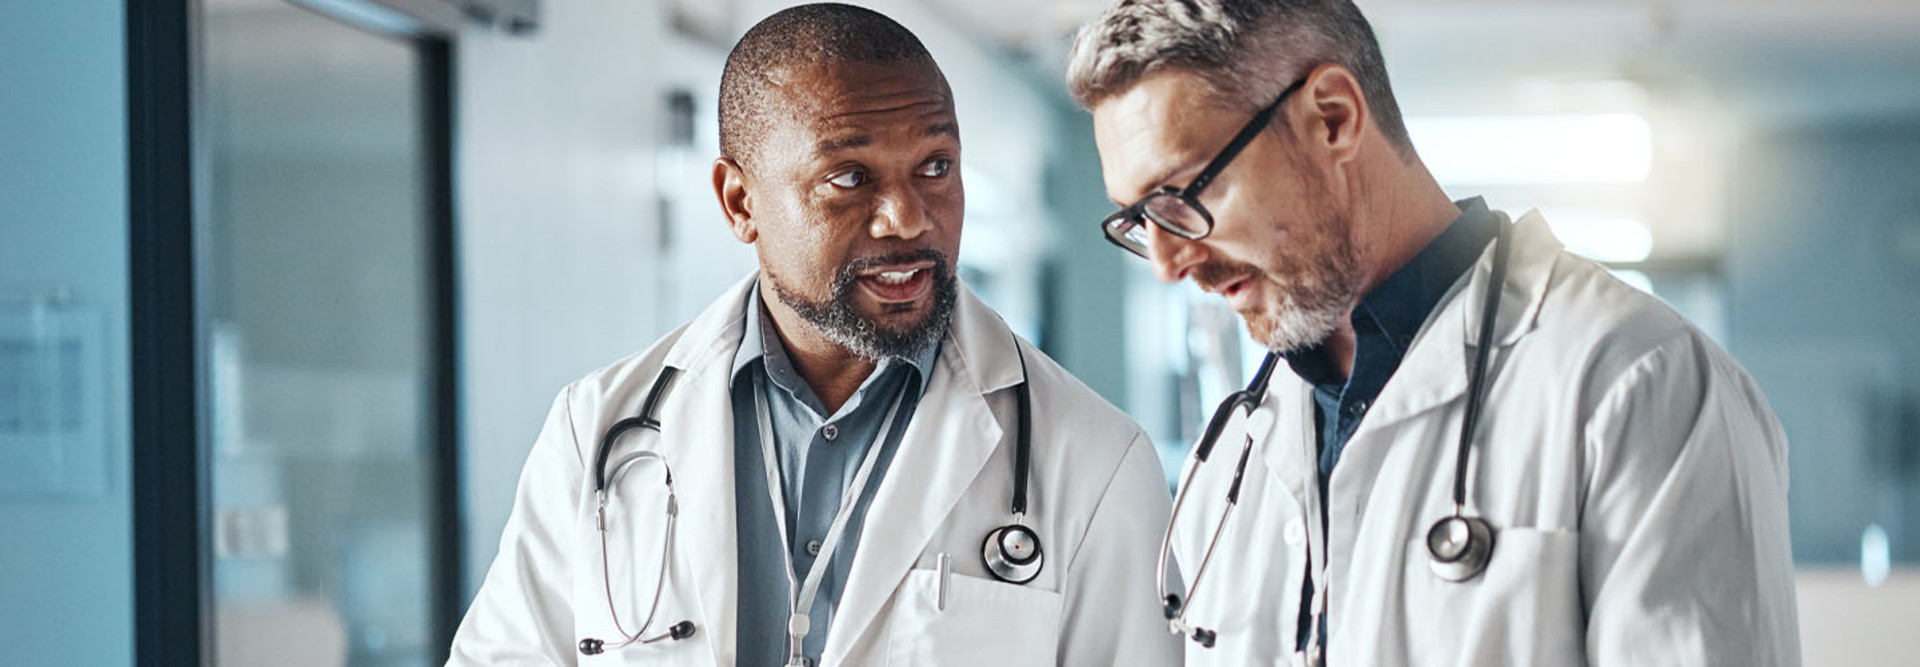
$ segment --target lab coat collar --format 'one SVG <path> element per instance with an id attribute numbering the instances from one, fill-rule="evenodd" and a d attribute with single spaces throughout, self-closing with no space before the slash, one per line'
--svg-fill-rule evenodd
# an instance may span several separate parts
<path id="1" fill-rule="evenodd" d="M 823 654 L 823 664 L 839 664 L 867 630 L 1002 439 L 1003 432 L 985 396 L 1020 383 L 1024 375 L 1014 334 L 996 314 L 962 283 L 948 339 L 941 347 L 925 392 L 872 503 Z M 685 472 L 675 463 L 687 526 L 734 526 L 732 429 L 710 427 L 733 422 L 728 386 L 731 361 L 742 340 L 744 316 L 755 277 L 749 275 L 694 319 L 666 355 L 665 363 L 683 370 L 686 378 L 663 405 L 663 441 L 696 443 L 716 450 L 682 458 L 708 463 Z M 708 555 L 688 562 L 717 662 L 725 665 L 734 651 L 737 596 L 737 548 L 733 530 L 683 530 L 690 552 Z M 708 425 L 704 433 L 674 432 L 698 423 Z"/>
<path id="2" fill-rule="evenodd" d="M 690 322 L 681 336 L 667 353 L 664 363 L 690 374 L 701 373 L 718 358 L 724 379 L 727 365 L 740 345 L 744 334 L 744 315 L 750 291 L 756 283 L 757 274 L 748 276 L 731 287 Z"/>
<path id="3" fill-rule="evenodd" d="M 1524 214 L 1513 226 L 1511 232 L 1512 254 L 1502 288 L 1500 312 L 1496 320 L 1494 335 L 1500 346 L 1509 346 L 1534 329 L 1552 270 L 1563 247 L 1536 208 Z M 1466 307 L 1458 309 L 1467 345 L 1477 345 L 1481 337 L 1479 330 L 1482 306 L 1485 302 L 1485 284 L 1490 279 L 1494 244 L 1490 244 L 1472 270 L 1471 280 L 1461 300 Z M 1502 224 L 1507 224 L 1507 215 L 1499 214 Z"/>
<path id="4" fill-rule="evenodd" d="M 1468 362 L 1480 340 L 1491 338 L 1499 348 L 1511 346 L 1534 330 L 1552 272 L 1561 255 L 1562 246 L 1553 234 L 1537 210 L 1526 213 L 1510 230 L 1511 253 L 1507 273 L 1501 286 L 1500 306 L 1491 332 L 1480 332 L 1496 244 L 1491 243 L 1469 271 L 1442 300 L 1413 343 L 1401 365 L 1376 400 L 1351 442 L 1359 443 L 1363 434 L 1463 398 L 1468 386 Z M 1496 368 L 1500 358 L 1497 348 L 1488 363 Z M 1500 213 L 1500 224 L 1509 224 L 1506 214 Z"/>

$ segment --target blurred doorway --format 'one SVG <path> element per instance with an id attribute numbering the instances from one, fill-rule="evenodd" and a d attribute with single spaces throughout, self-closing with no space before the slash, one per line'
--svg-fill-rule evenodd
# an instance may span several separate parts
<path id="1" fill-rule="evenodd" d="M 285 0 L 203 0 L 196 126 L 200 140 L 199 195 L 194 224 L 202 436 L 212 660 L 216 665 L 417 666 L 441 663 L 450 636 L 458 561 L 453 504 L 453 387 L 448 152 L 447 44 L 382 20 L 379 4 L 338 2 L 296 4 Z"/>

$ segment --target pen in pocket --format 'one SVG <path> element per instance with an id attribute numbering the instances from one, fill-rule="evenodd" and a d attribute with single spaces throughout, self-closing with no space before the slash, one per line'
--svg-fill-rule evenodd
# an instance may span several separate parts
<path id="1" fill-rule="evenodd" d="M 936 565 L 938 577 L 938 582 L 936 600 L 936 609 L 943 612 L 946 606 L 948 588 L 951 570 L 950 556 L 946 553 L 941 551 L 936 558 Z"/>

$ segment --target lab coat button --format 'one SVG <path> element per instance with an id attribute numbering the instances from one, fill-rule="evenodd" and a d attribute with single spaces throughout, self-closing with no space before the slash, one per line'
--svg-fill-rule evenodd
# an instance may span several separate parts
<path id="1" fill-rule="evenodd" d="M 1284 541 L 1288 544 L 1294 546 L 1298 546 L 1304 542 L 1305 538 L 1305 526 L 1303 521 L 1298 518 L 1293 518 L 1285 525 L 1284 532 Z"/>

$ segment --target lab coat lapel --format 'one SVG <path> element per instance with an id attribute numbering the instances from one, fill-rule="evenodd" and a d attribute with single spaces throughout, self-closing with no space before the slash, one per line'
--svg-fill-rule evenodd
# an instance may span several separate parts
<path id="1" fill-rule="evenodd" d="M 1253 437 L 1268 472 L 1294 499 L 1298 507 L 1309 508 L 1309 497 L 1317 483 L 1312 474 L 1314 421 L 1309 387 L 1287 368 L 1276 369 L 1269 392 L 1258 411 L 1246 419 L 1249 437 Z M 1221 448 L 1234 443 L 1216 443 L 1215 457 L 1221 456 Z"/>
<path id="2" fill-rule="evenodd" d="M 972 485 L 1005 433 L 986 402 L 986 395 L 1017 383 L 1021 377 L 1011 332 L 1000 319 L 968 289 L 963 287 L 949 338 L 943 346 L 925 392 L 870 507 L 851 569 L 823 654 L 823 664 L 840 665 L 866 633 L 966 490 Z"/>
<path id="3" fill-rule="evenodd" d="M 1352 441 L 1361 444 L 1364 432 L 1385 427 L 1463 398 L 1469 384 L 1467 374 L 1470 357 L 1483 337 L 1479 329 L 1493 258 L 1493 244 L 1489 244 L 1466 278 L 1443 298 L 1409 349 L 1407 356 L 1375 402 Z M 1501 348 L 1512 344 L 1534 329 L 1550 276 L 1561 247 L 1536 210 L 1527 214 L 1510 230 L 1512 249 L 1507 274 L 1503 282 L 1500 306 L 1491 338 Z M 1498 348 L 1490 359 L 1490 367 L 1497 368 L 1499 353 Z M 1499 214 L 1500 224 L 1509 224 L 1505 214 Z"/>
<path id="4" fill-rule="evenodd" d="M 731 289 L 691 323 L 668 354 L 665 363 L 683 371 L 660 408 L 661 442 L 673 470 L 680 511 L 675 539 L 680 542 L 674 567 L 692 584 L 700 633 L 713 653 L 715 665 L 732 664 L 735 651 L 738 590 L 732 405 L 728 383 L 732 359 L 742 339 L 743 317 L 748 291 L 754 283 L 751 277 Z"/>

